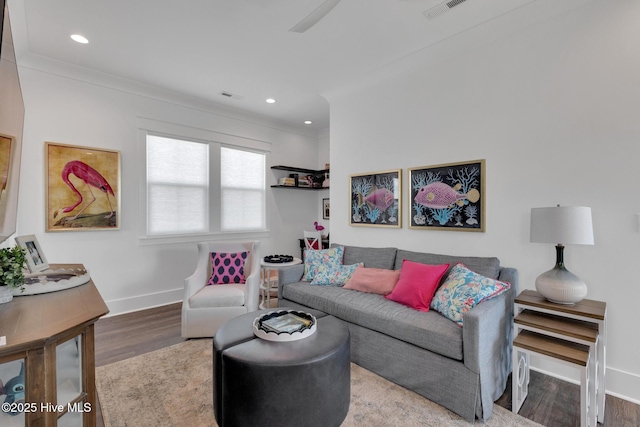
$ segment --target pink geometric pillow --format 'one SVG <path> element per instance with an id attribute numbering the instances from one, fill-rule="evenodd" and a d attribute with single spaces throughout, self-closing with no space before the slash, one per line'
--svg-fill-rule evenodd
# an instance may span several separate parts
<path id="1" fill-rule="evenodd" d="M 211 252 L 212 274 L 207 284 L 208 285 L 227 284 L 231 283 L 240 284 L 245 284 L 244 268 L 244 264 L 249 252 L 228 253 L 218 252 Z"/>

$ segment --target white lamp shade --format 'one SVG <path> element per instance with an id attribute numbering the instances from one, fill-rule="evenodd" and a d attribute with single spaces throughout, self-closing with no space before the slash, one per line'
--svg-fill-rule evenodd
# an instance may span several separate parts
<path id="1" fill-rule="evenodd" d="M 594 245 L 591 207 L 559 207 L 537 208 L 531 208 L 530 241 L 538 243 L 571 244 Z"/>

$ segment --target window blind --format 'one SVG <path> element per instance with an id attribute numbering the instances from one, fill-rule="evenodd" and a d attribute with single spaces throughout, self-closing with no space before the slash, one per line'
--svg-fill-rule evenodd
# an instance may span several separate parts
<path id="1" fill-rule="evenodd" d="M 266 229 L 265 218 L 265 173 L 266 157 L 264 153 L 255 152 L 225 147 L 221 147 L 221 231 L 239 231 L 262 230 Z"/>
<path id="2" fill-rule="evenodd" d="M 147 231 L 148 235 L 201 233 L 209 231 L 209 145 L 205 143 L 194 142 L 147 134 Z"/>

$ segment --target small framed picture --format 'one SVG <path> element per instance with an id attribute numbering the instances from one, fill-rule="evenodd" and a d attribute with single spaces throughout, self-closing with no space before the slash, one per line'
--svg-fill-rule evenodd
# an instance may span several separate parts
<path id="1" fill-rule="evenodd" d="M 27 253 L 26 258 L 28 268 L 31 273 L 42 271 L 48 269 L 49 266 L 45 256 L 34 234 L 25 236 L 17 236 L 15 239 L 18 245 L 24 249 Z"/>
<path id="2" fill-rule="evenodd" d="M 330 219 L 330 199 L 328 198 L 324 198 L 323 201 L 323 219 Z"/>

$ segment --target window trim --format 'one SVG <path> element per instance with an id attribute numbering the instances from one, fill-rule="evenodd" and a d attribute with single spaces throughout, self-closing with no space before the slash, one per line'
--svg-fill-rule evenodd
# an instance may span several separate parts
<path id="1" fill-rule="evenodd" d="M 271 199 L 268 195 L 268 180 L 267 173 L 270 162 L 271 144 L 267 142 L 174 123 L 146 118 L 138 117 L 138 155 L 139 159 L 138 213 L 138 241 L 140 245 L 148 245 L 197 242 L 205 240 L 222 240 L 248 238 L 262 238 L 270 236 L 270 220 L 269 216 Z M 147 183 L 146 142 L 147 134 L 209 144 L 209 159 L 210 165 L 209 184 L 210 188 L 209 201 L 209 233 L 158 235 L 147 235 Z M 221 198 L 221 183 L 220 174 L 216 172 L 215 165 L 220 165 L 220 150 L 222 146 L 265 154 L 265 204 L 264 208 L 265 230 L 239 231 L 221 231 L 221 212 L 219 208 L 219 202 Z"/>

